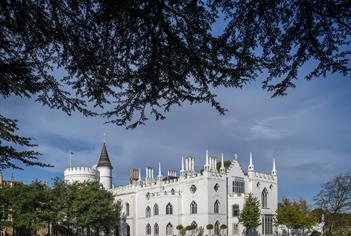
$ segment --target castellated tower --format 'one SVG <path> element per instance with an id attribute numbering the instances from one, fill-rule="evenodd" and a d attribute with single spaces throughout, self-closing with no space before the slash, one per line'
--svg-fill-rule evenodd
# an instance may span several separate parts
<path id="1" fill-rule="evenodd" d="M 102 184 L 105 189 L 108 190 L 112 188 L 112 170 L 113 168 L 110 161 L 107 151 L 105 143 L 103 143 L 103 145 L 99 160 L 97 164 L 97 169 L 99 172 L 99 180 L 100 184 Z"/>

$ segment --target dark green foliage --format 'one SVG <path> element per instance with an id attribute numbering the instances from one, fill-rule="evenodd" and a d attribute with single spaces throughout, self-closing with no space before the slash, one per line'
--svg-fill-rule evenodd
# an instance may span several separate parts
<path id="1" fill-rule="evenodd" d="M 50 221 L 54 228 L 63 234 L 71 234 L 73 229 L 81 231 L 88 228 L 107 232 L 115 228 L 119 215 L 119 210 L 114 203 L 113 194 L 105 190 L 97 183 L 72 184 L 68 185 L 56 179 L 53 189 L 48 189 L 46 185 L 36 182 L 29 185 L 15 185 L 11 187 L 6 186 L 0 190 L 0 197 L 6 199 L 6 202 L 0 201 L 0 209 L 7 209 L 13 218 L 13 222 L 11 222 L 16 230 L 30 230 L 34 232 L 39 229 L 44 227 Z M 3 216 L 0 221 L 6 220 L 6 216 Z"/>
<path id="2" fill-rule="evenodd" d="M 224 168 L 227 169 L 228 169 L 231 164 L 231 161 L 229 160 L 225 160 L 224 163 Z M 217 166 L 216 167 L 219 172 L 221 166 L 221 162 L 217 162 Z"/>
<path id="3" fill-rule="evenodd" d="M 34 165 L 44 167 L 49 167 L 50 165 L 45 164 L 38 161 L 39 153 L 35 151 L 31 150 L 26 150 L 18 151 L 15 147 L 22 147 L 22 149 L 26 149 L 36 147 L 36 145 L 32 144 L 30 138 L 22 137 L 15 134 L 18 129 L 16 120 L 12 120 L 5 117 L 0 114 L 0 169 L 13 168 L 21 169 L 18 163 L 24 164 L 28 166 L 32 166 Z M 12 143 L 16 146 L 7 145 Z"/>
<path id="4" fill-rule="evenodd" d="M 239 88 L 256 79 L 260 73 L 266 76 L 262 82 L 263 87 L 275 96 L 285 95 L 287 89 L 295 86 L 294 81 L 299 78 L 312 79 L 334 73 L 345 75 L 350 71 L 349 58 L 349 46 L 351 18 L 349 1 L 301 1 L 295 0 L 261 1 L 209 1 L 102 1 L 98 0 L 78 1 L 19 1 L 5 0 L 0 2 L 0 95 L 5 98 L 10 96 L 31 97 L 43 105 L 61 110 L 68 114 L 77 111 L 87 116 L 98 115 L 115 124 L 132 128 L 144 123 L 152 115 L 156 120 L 163 119 L 172 106 L 187 103 L 208 103 L 221 114 L 226 111 L 217 100 L 216 88 L 223 87 Z M 223 31 L 214 28 L 222 17 Z M 308 63 L 310 70 L 303 74 L 299 70 Z M 62 69 L 64 76 L 54 75 L 54 69 Z M 2 168 L 14 166 L 6 164 Z M 12 141 L 6 146 L 16 143 Z M 0 138 L 4 139 L 2 131 Z"/>
<path id="5" fill-rule="evenodd" d="M 244 207 L 240 213 L 239 220 L 245 227 L 248 231 L 251 230 L 256 229 L 260 224 L 260 205 L 258 199 L 251 194 L 250 193 L 248 197 L 245 201 Z"/>
<path id="6" fill-rule="evenodd" d="M 317 231 L 313 231 L 310 235 L 311 236 L 320 236 L 321 234 L 321 233 Z"/>
<path id="7" fill-rule="evenodd" d="M 182 230 L 184 227 L 181 225 L 179 225 L 175 228 L 178 230 Z"/>

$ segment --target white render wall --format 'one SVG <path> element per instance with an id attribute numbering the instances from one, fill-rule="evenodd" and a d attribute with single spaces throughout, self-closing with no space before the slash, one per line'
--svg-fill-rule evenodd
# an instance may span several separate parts
<path id="1" fill-rule="evenodd" d="M 241 211 L 250 192 L 261 201 L 261 193 L 265 187 L 268 193 L 267 209 L 261 209 L 262 214 L 275 214 L 278 202 L 277 177 L 270 174 L 265 174 L 252 171 L 245 173 L 237 160 L 233 160 L 231 166 L 226 172 L 221 174 L 215 170 L 205 170 L 201 174 L 194 171 L 188 172 L 190 176 L 182 176 L 177 180 L 168 181 L 154 180 L 148 183 L 144 181 L 137 181 L 129 185 L 117 187 L 112 190 L 116 200 L 122 203 L 122 214 L 125 214 L 125 206 L 127 202 L 130 207 L 130 215 L 126 217 L 126 223 L 130 226 L 130 236 L 141 236 L 146 235 L 146 225 L 151 224 L 151 235 L 154 235 L 154 226 L 156 222 L 159 227 L 159 236 L 166 236 L 166 225 L 170 222 L 173 226 L 173 235 L 178 235 L 177 225 L 181 224 L 185 227 L 195 221 L 197 225 L 205 228 L 205 236 L 210 234 L 206 227 L 207 224 L 214 224 L 217 220 L 221 225 L 224 224 L 228 226 L 223 235 L 233 235 L 233 223 L 238 223 L 238 217 L 232 217 L 232 205 L 237 204 Z M 245 184 L 245 193 L 241 194 L 233 193 L 233 182 L 235 177 L 240 177 L 244 178 Z M 197 204 L 197 214 L 190 214 L 190 204 L 194 200 Z M 173 207 L 173 215 L 166 215 L 166 204 L 171 203 Z M 214 213 L 214 204 L 217 199 L 220 202 L 218 215 Z M 153 208 L 156 202 L 159 207 L 159 215 L 154 215 Z M 151 217 L 145 217 L 145 212 L 148 205 L 151 209 Z M 244 228 L 240 223 L 239 226 L 239 235 L 244 235 Z M 195 193 L 190 192 L 191 185 L 195 185 L 197 189 Z M 215 184 L 220 184 L 217 193 L 214 189 Z M 122 235 L 127 235 L 125 230 L 121 229 Z M 175 189 L 175 195 L 171 194 L 171 189 Z M 150 198 L 145 197 L 148 192 L 150 194 Z M 125 227 L 125 223 L 121 223 L 121 228 Z M 261 226 L 257 230 L 261 235 Z M 214 229 L 212 233 L 214 236 Z"/>
<path id="2" fill-rule="evenodd" d="M 100 184 L 102 184 L 105 189 L 108 190 L 112 188 L 112 168 L 111 168 L 107 166 L 99 166 L 101 167 L 97 167 L 97 169 L 99 172 L 99 179 Z"/>
<path id="3" fill-rule="evenodd" d="M 152 174 L 144 180 L 140 179 L 130 184 L 112 188 L 112 169 L 108 167 L 89 168 L 87 167 L 79 167 L 69 168 L 64 171 L 64 177 L 65 181 L 70 182 L 99 181 L 106 189 L 112 191 L 115 197 L 115 201 L 120 203 L 122 207 L 122 215 L 126 219 L 121 221 L 119 230 L 123 236 L 127 233 L 126 226 L 129 224 L 130 236 L 141 236 L 146 235 L 146 225 L 151 224 L 151 235 L 154 235 L 154 226 L 156 222 L 159 227 L 159 236 L 166 236 L 166 225 L 170 222 L 173 226 L 173 235 L 178 235 L 177 225 L 182 225 L 185 227 L 193 222 L 205 228 L 205 236 L 210 234 L 206 227 L 207 224 L 213 224 L 217 221 L 221 224 L 225 224 L 228 228 L 224 231 L 224 235 L 244 235 L 244 227 L 239 223 L 239 234 L 233 234 L 233 224 L 238 222 L 238 217 L 232 217 L 232 206 L 235 204 L 239 205 L 239 209 L 242 210 L 247 197 L 251 193 L 261 201 L 261 193 L 265 187 L 268 193 L 267 209 L 261 209 L 261 213 L 274 215 L 277 208 L 278 200 L 278 177 L 274 174 L 267 174 L 255 172 L 253 166 L 245 173 L 237 160 L 233 160 L 230 167 L 224 172 L 220 173 L 215 168 L 217 160 L 212 157 L 208 157 L 208 165 L 205 164 L 203 173 L 197 173 L 194 168 L 194 157 L 186 158 L 184 167 L 181 171 L 181 176 L 177 179 L 162 181 L 162 178 L 153 179 L 153 170 L 149 170 Z M 233 193 L 233 182 L 236 176 L 244 179 L 245 185 L 245 192 L 242 194 Z M 197 203 L 197 214 L 190 214 L 190 205 L 193 200 Z M 166 215 L 166 204 L 171 203 L 173 207 L 173 215 Z M 217 199 L 219 202 L 219 213 L 214 214 L 214 204 Z M 154 215 L 153 208 L 156 203 L 159 208 L 159 215 Z M 148 205 L 151 209 L 151 217 L 146 217 L 145 212 Z M 129 216 L 126 216 L 126 204 L 129 204 Z M 196 185 L 196 191 L 193 193 L 190 189 L 192 185 Z M 220 185 L 218 191 L 213 188 L 216 184 Z M 261 225 L 257 231 L 261 234 Z M 147 192 L 150 197 L 146 198 Z M 214 235 L 214 229 L 211 234 Z"/>
<path id="4" fill-rule="evenodd" d="M 95 182 L 99 181 L 99 174 L 97 170 L 93 168 L 85 167 L 71 167 L 73 168 L 68 168 L 64 170 L 64 181 L 70 183 L 76 182 L 81 183 L 91 181 L 91 182 Z"/>

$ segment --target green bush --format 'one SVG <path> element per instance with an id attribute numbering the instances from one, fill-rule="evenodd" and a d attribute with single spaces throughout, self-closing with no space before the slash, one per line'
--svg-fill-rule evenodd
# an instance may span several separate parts
<path id="1" fill-rule="evenodd" d="M 321 234 L 321 233 L 317 231 L 313 231 L 310 236 L 320 236 Z"/>

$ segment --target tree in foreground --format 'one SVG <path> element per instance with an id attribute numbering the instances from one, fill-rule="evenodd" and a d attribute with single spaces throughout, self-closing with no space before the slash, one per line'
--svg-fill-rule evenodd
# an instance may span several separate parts
<path id="1" fill-rule="evenodd" d="M 8 200 L 4 205 L 0 200 L 0 209 L 5 209 L 9 210 L 12 218 L 11 224 L 14 228 L 16 232 L 27 230 L 35 234 L 37 230 L 44 228 L 50 223 L 52 224 L 54 229 L 64 235 L 71 235 L 76 232 L 82 235 L 91 230 L 97 231 L 111 232 L 115 227 L 118 220 L 118 212 L 111 193 L 103 189 L 98 183 L 66 184 L 56 179 L 53 189 L 48 189 L 46 185 L 38 182 L 35 182 L 30 185 L 16 185 L 2 189 L 1 196 Z M 7 216 L 4 215 L 0 222 L 6 222 Z"/>
<path id="2" fill-rule="evenodd" d="M 315 204 L 323 210 L 326 214 L 326 226 L 328 229 L 328 233 L 331 234 L 338 228 L 343 228 L 351 225 L 350 223 L 346 224 L 342 223 L 344 218 L 348 216 L 343 217 L 344 212 L 350 214 L 351 208 L 351 172 L 347 172 L 337 176 L 333 179 L 322 185 L 322 189 L 315 197 Z"/>
<path id="3" fill-rule="evenodd" d="M 256 233 L 256 229 L 260 224 L 260 205 L 259 200 L 250 193 L 248 197 L 245 201 L 244 207 L 243 208 L 239 216 L 239 221 L 243 224 L 246 229 L 246 234 L 250 235 Z"/>
<path id="4" fill-rule="evenodd" d="M 275 225 L 285 225 L 288 230 L 288 236 L 291 229 L 300 229 L 304 232 L 305 229 L 309 229 L 320 221 L 321 214 L 316 211 L 312 211 L 311 207 L 307 203 L 302 197 L 298 202 L 292 202 L 287 198 L 283 198 L 283 201 L 278 204 L 275 220 Z"/>
<path id="5" fill-rule="evenodd" d="M 11 96 L 30 98 L 48 107 L 58 109 L 68 114 L 79 112 L 86 116 L 103 116 L 107 122 L 131 128 L 144 124 L 150 116 L 157 120 L 164 119 L 172 107 L 186 103 L 208 103 L 222 115 L 226 111 L 217 100 L 216 87 L 240 88 L 262 75 L 262 87 L 276 96 L 286 95 L 287 89 L 295 87 L 294 82 L 299 78 L 310 79 L 327 76 L 330 72 L 346 76 L 350 71 L 349 48 L 351 29 L 350 1 L 302 1 L 296 0 L 260 1 L 209 1 L 103 1 L 99 0 L 77 1 L 19 1 L 5 0 L 0 2 L 0 96 L 7 98 Z M 36 161 L 38 152 L 23 153 L 18 146 L 29 146 L 8 137 L 9 133 L 14 135 L 14 129 L 7 132 L 0 132 L 1 144 L 0 168 L 18 167 L 13 156 L 25 164 L 42 165 Z M 0 118 L 0 128 L 6 127 L 9 123 L 16 124 L 16 119 Z M 55 73 L 58 69 L 64 73 Z"/>

